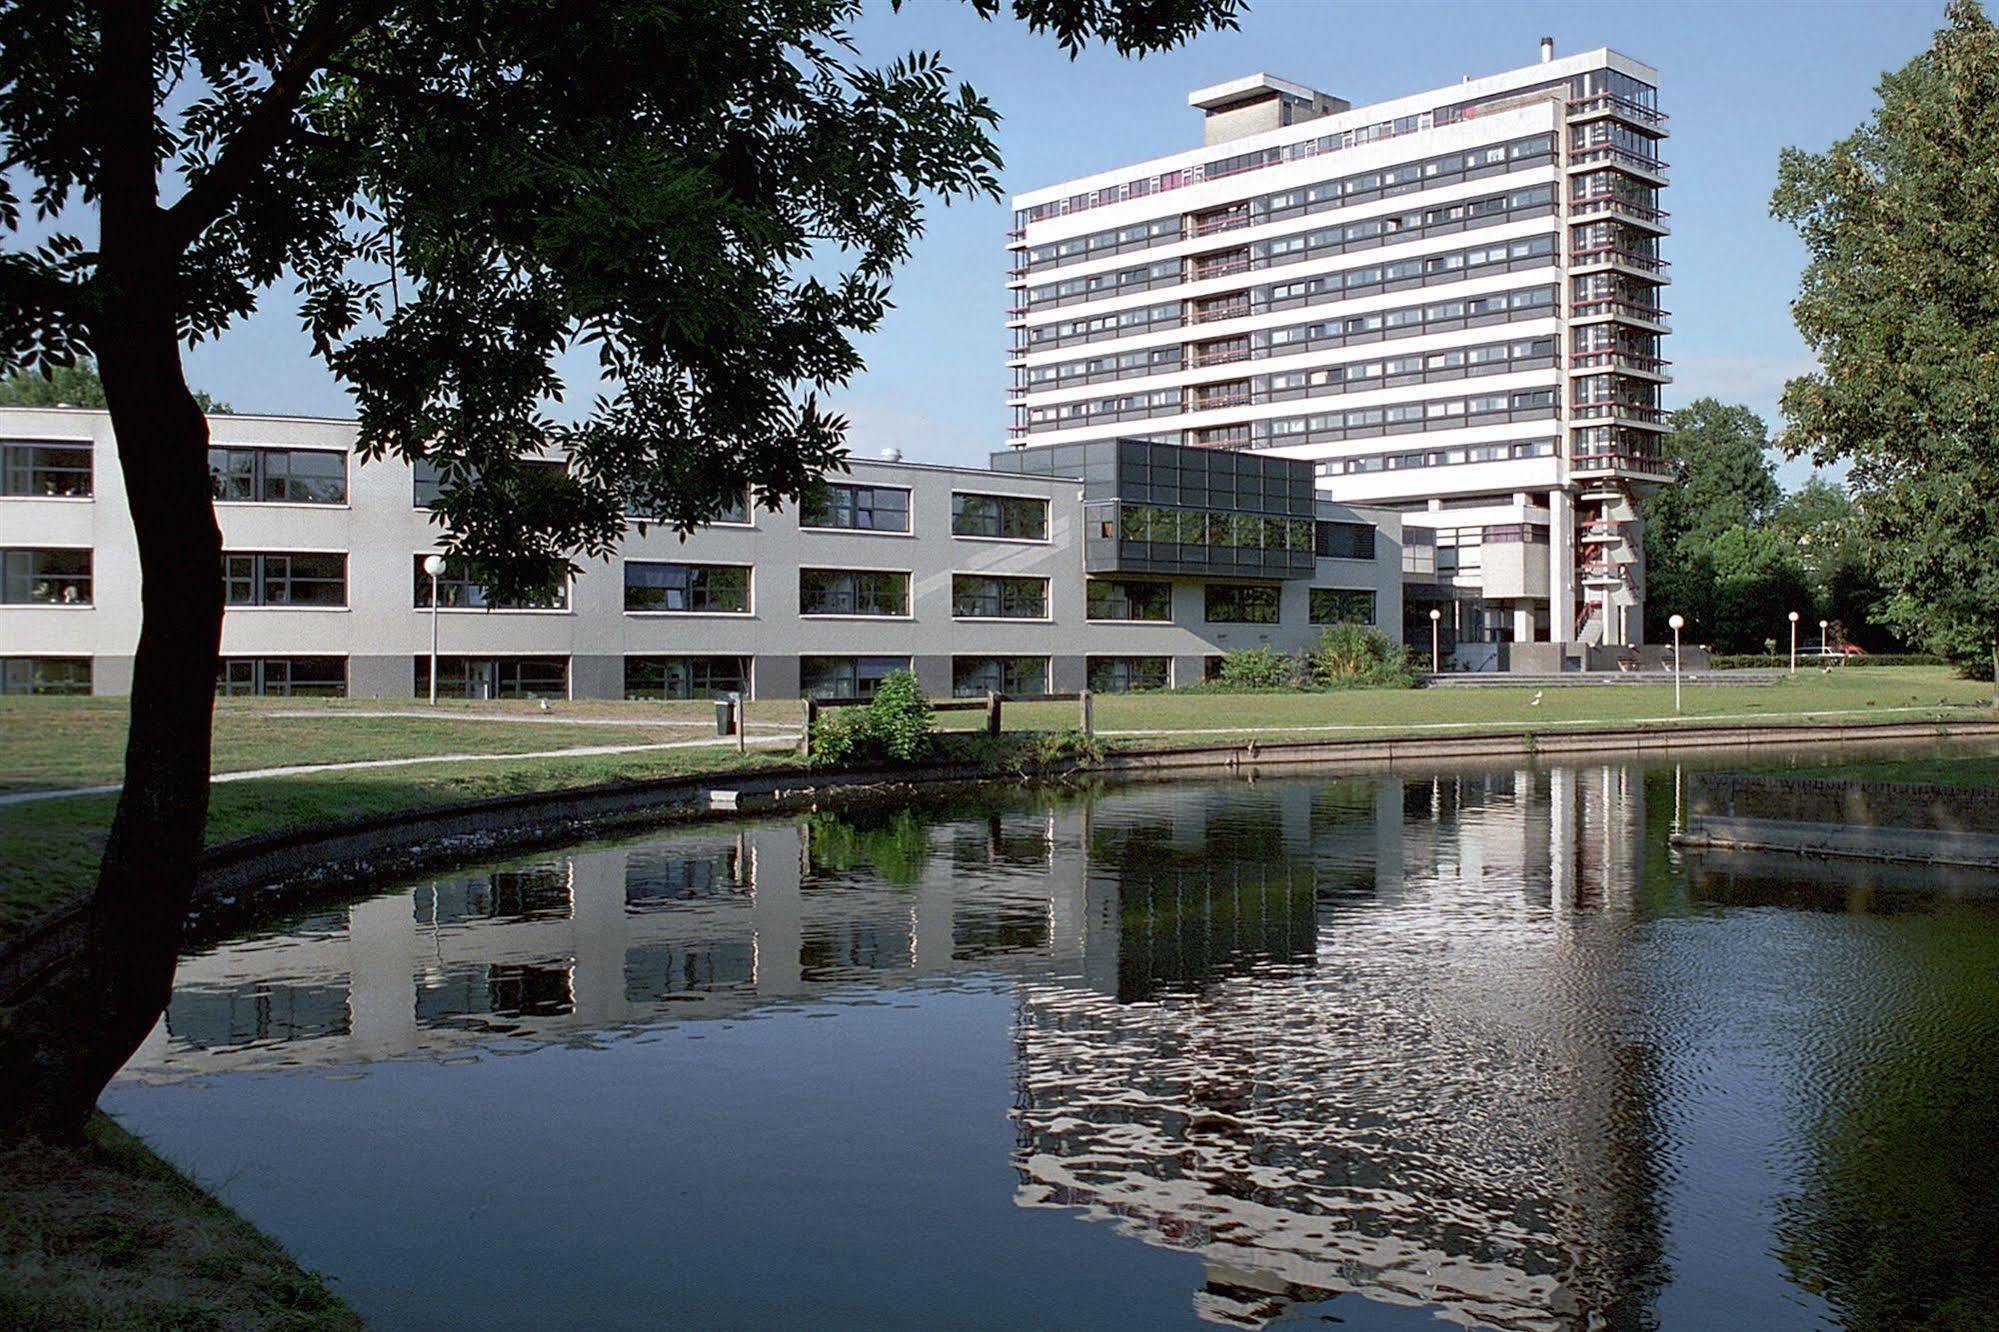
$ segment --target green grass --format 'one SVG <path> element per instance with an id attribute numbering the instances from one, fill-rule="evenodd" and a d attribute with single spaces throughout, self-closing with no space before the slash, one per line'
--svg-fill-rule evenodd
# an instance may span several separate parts
<path id="1" fill-rule="evenodd" d="M 1815 763 L 1810 755 L 1801 755 L 1794 761 L 1777 764 L 1757 765 L 1757 770 L 1806 778 L 1861 782 L 1911 782 L 1971 788 L 1999 788 L 1999 754 L 1947 754 L 1925 758 L 1919 772 L 1912 772 L 1907 763 L 1888 758 L 1839 759 Z"/>
<path id="2" fill-rule="evenodd" d="M 409 757 L 442 753 L 504 754 L 578 747 L 686 741 L 713 732 L 712 706 L 683 704 L 555 704 L 551 715 L 520 703 L 440 704 L 439 715 L 378 717 L 364 714 L 384 711 L 430 713 L 424 704 L 398 701 L 219 700 L 212 753 L 215 773 L 320 763 Z M 0 698 L 0 792 L 113 783 L 120 780 L 128 708 L 123 698 Z M 754 724 L 797 723 L 796 706 L 758 705 L 751 716 Z M 461 719 L 499 714 L 518 716 L 518 721 L 498 722 Z M 615 720 L 618 725 L 574 724 L 583 719 Z"/>
<path id="3" fill-rule="evenodd" d="M 315 1275 L 302 1270 L 283 1249 L 101 1114 L 90 1122 L 83 1145 L 73 1149 L 26 1141 L 0 1148 L 0 1327 L 63 1329 L 237 1328 L 338 1332 L 362 1327 L 359 1318 Z"/>

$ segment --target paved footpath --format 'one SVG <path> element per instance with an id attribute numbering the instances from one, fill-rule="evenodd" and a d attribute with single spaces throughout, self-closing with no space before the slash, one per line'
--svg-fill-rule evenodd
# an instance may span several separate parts
<path id="1" fill-rule="evenodd" d="M 243 770 L 217 774 L 211 777 L 211 785 L 251 780 L 444 763 L 600 756 L 717 747 L 734 744 L 732 739 L 719 738 L 707 740 L 577 747 L 514 753 L 479 753 L 443 754 Z M 121 783 L 95 786 L 32 791 L 0 795 L 0 807 L 44 800 L 119 792 Z M 748 736 L 747 743 L 754 746 L 795 745 L 801 733 L 793 732 Z"/>

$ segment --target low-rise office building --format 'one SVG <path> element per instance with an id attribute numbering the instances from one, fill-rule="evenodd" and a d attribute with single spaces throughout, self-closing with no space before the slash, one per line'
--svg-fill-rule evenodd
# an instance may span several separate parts
<path id="1" fill-rule="evenodd" d="M 1230 648 L 1306 649 L 1331 622 L 1401 623 L 1401 516 L 1317 499 L 1309 462 L 1129 441 L 995 456 L 992 469 L 856 459 L 805 506 L 744 507 L 684 538 L 659 528 L 630 533 L 613 558 L 588 563 L 558 592 L 531 604 L 502 604 L 450 565 L 434 580 L 423 566 L 438 549 L 434 476 L 397 460 L 358 462 L 353 422 L 245 415 L 211 417 L 211 474 L 224 546 L 225 615 L 219 688 L 225 693 L 410 698 L 429 693 L 434 600 L 439 694 L 452 697 L 694 698 L 735 691 L 766 698 L 865 696 L 889 671 L 910 668 L 933 695 L 1159 688 L 1199 682 Z M 86 409 L 0 408 L 0 692 L 125 694 L 140 625 L 138 554 L 108 414 Z"/>

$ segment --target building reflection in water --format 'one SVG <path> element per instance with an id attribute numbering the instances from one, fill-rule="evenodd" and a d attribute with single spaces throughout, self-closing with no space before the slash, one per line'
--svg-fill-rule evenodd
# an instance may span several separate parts
<path id="1" fill-rule="evenodd" d="M 164 1021 L 129 1073 L 167 1079 L 248 1067 L 440 1056 L 497 1042 L 588 1042 L 663 1019 L 723 1018 L 920 980 L 1012 978 L 1019 1206 L 1079 1208 L 1147 1242 L 1199 1253 L 1207 1273 L 1193 1309 L 1211 1321 L 1252 1327 L 1345 1292 L 1436 1309 L 1454 1321 L 1523 1328 L 1637 1325 L 1660 1277 L 1652 1056 L 1643 1038 L 1618 1025 L 1616 940 L 1631 929 L 1648 847 L 1642 774 L 1612 769 L 1503 770 L 1414 779 L 1123 789 L 1080 802 L 841 816 L 709 826 L 439 879 L 186 958 Z"/>

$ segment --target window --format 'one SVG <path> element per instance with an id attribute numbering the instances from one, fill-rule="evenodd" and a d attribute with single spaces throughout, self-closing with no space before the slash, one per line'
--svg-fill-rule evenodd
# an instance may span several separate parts
<path id="1" fill-rule="evenodd" d="M 1321 557 L 1373 560 L 1375 556 L 1376 529 L 1372 525 L 1363 523 L 1321 521 L 1316 524 L 1315 553 Z"/>
<path id="2" fill-rule="evenodd" d="M 749 525 L 752 520 L 749 492 L 744 490 L 723 506 L 710 520 L 710 524 L 739 525 Z"/>
<path id="3" fill-rule="evenodd" d="M 279 658 L 225 657 L 220 663 L 217 680 L 217 693 L 226 696 L 291 696 L 344 697 L 347 692 L 346 659 L 336 656 Z"/>
<path id="4" fill-rule="evenodd" d="M 88 657 L 0 657 L 0 695 L 86 695 L 91 692 L 92 662 Z"/>
<path id="5" fill-rule="evenodd" d="M 446 609 L 524 610 L 566 610 L 568 589 L 566 580 L 544 593 L 532 594 L 513 600 L 498 600 L 491 597 L 484 586 L 472 578 L 464 562 L 447 556 L 445 569 L 436 581 L 438 607 Z M 433 579 L 423 568 L 427 555 L 419 554 L 414 557 L 413 606 L 418 609 L 430 609 Z"/>
<path id="6" fill-rule="evenodd" d="M 1087 618 L 1091 620 L 1159 622 L 1170 622 L 1172 618 L 1172 592 L 1170 583 L 1132 580 L 1090 580 L 1087 585 Z"/>
<path id="7" fill-rule="evenodd" d="M 1038 498 L 954 493 L 952 497 L 952 530 L 954 535 L 1044 542 L 1048 535 L 1048 501 Z"/>
<path id="8" fill-rule="evenodd" d="M 629 612 L 661 612 L 747 614 L 751 608 L 751 566 L 626 561 L 625 565 L 624 609 Z"/>
<path id="9" fill-rule="evenodd" d="M 1373 625 L 1376 621 L 1376 591 L 1368 589 L 1311 588 L 1309 592 L 1309 616 L 1311 624 L 1320 625 L 1342 623 Z"/>
<path id="10" fill-rule="evenodd" d="M 807 494 L 801 504 L 799 523 L 803 527 L 906 533 L 910 531 L 910 492 L 903 488 L 838 484 L 826 484 Z"/>
<path id="11" fill-rule="evenodd" d="M 436 465 L 427 459 L 419 459 L 412 464 L 413 506 L 419 508 L 432 507 L 443 491 L 443 477 Z M 543 476 L 566 476 L 566 464 L 558 460 L 523 460 L 520 465 L 525 469 L 538 470 Z"/>
<path id="12" fill-rule="evenodd" d="M 952 578 L 952 615 L 959 618 L 1044 619 L 1048 618 L 1049 580 L 1040 578 L 961 575 Z"/>
<path id="13" fill-rule="evenodd" d="M 677 700 L 709 699 L 733 693 L 748 694 L 750 677 L 749 658 L 738 656 L 629 656 L 624 661 L 624 698 L 631 699 Z"/>
<path id="14" fill-rule="evenodd" d="M 1205 588 L 1205 619 L 1211 623 L 1243 623 L 1274 624 L 1279 622 L 1280 588 L 1271 585 L 1207 584 Z"/>
<path id="15" fill-rule="evenodd" d="M 1165 688 L 1169 686 L 1170 658 L 1161 656 L 1149 657 L 1093 657 L 1088 660 L 1087 675 L 1088 689 L 1098 693 L 1116 693 Z"/>
<path id="16" fill-rule="evenodd" d="M 347 601 L 345 554 L 301 553 L 247 553 L 225 552 L 221 562 L 226 604 L 233 606 L 287 606 L 346 607 Z"/>
<path id="17" fill-rule="evenodd" d="M 804 569 L 800 571 L 800 615 L 905 616 L 909 615 L 910 577 L 908 573 L 859 570 Z"/>
<path id="18" fill-rule="evenodd" d="M 438 659 L 438 696 L 471 699 L 567 697 L 569 658 L 561 656 L 484 657 L 445 656 Z M 430 691 L 430 664 L 428 656 L 415 656 L 415 697 L 426 697 Z"/>
<path id="19" fill-rule="evenodd" d="M 962 656 L 953 658 L 953 695 L 961 697 L 978 697 L 991 692 L 1019 696 L 1039 695 L 1047 692 L 1048 658 L 1029 656 Z"/>
<path id="20" fill-rule="evenodd" d="M 339 451 L 232 446 L 210 448 L 208 455 L 212 498 L 227 502 L 278 502 L 324 504 L 344 504 L 347 500 L 347 455 Z"/>
<path id="21" fill-rule="evenodd" d="M 893 672 L 908 670 L 909 660 L 905 657 L 830 657 L 807 656 L 799 658 L 802 696 L 820 699 L 872 698 L 881 680 Z"/>
<path id="22" fill-rule="evenodd" d="M 87 549 L 41 548 L 0 550 L 0 604 L 90 605 L 92 601 L 92 552 Z"/>
<path id="23" fill-rule="evenodd" d="M 93 494 L 92 447 L 89 443 L 61 444 L 6 441 L 0 443 L 0 495 L 43 497 L 89 497 Z"/>

